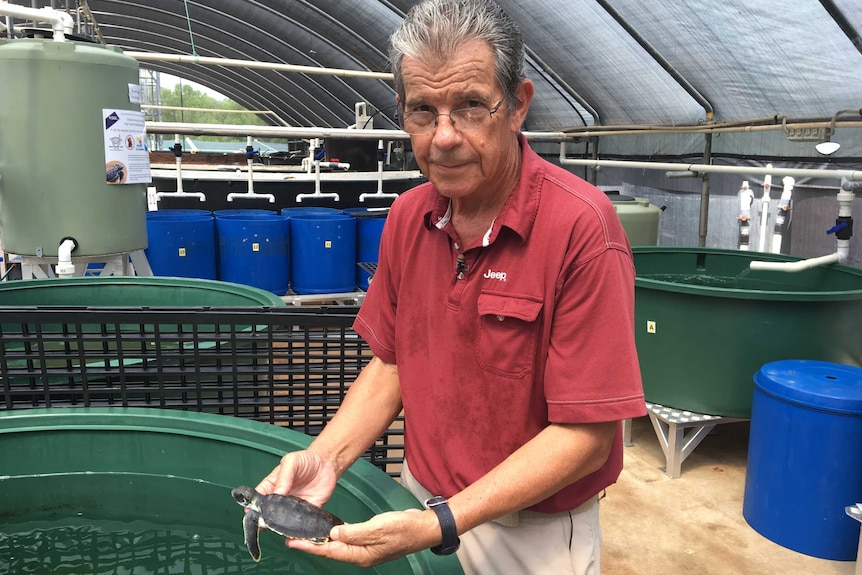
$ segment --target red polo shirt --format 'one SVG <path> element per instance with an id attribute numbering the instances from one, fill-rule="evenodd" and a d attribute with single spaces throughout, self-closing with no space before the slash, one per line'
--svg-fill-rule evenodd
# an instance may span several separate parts
<path id="1" fill-rule="evenodd" d="M 402 194 L 393 204 L 382 234 L 378 267 L 354 326 L 379 358 L 398 367 L 405 418 L 406 457 L 415 478 L 433 493 L 451 497 L 494 467 L 551 423 L 583 423 L 613 421 L 646 414 L 634 339 L 634 267 L 627 238 L 611 203 L 601 191 L 563 169 L 540 158 L 521 136 L 522 160 L 520 180 L 486 235 L 471 246 L 460 245 L 448 220 L 449 202 L 428 182 Z M 602 468 L 530 508 L 536 511 L 552 513 L 573 509 L 615 481 L 622 469 L 622 441 L 619 429 L 610 457 Z"/>

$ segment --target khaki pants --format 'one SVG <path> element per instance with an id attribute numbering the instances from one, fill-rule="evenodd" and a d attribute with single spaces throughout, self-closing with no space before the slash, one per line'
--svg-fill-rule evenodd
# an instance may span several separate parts
<path id="1" fill-rule="evenodd" d="M 551 515 L 525 511 L 517 512 L 478 526 L 461 536 L 461 545 L 456 555 L 467 575 L 564 575 L 599 575 L 601 536 L 598 498 L 593 498 L 575 510 Z M 433 495 L 417 482 L 410 472 L 405 460 L 401 475 L 402 483 L 418 499 L 423 502 Z"/>

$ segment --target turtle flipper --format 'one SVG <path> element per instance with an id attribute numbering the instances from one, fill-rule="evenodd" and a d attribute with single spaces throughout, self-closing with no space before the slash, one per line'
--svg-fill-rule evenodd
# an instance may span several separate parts
<path id="1" fill-rule="evenodd" d="M 259 562 L 261 557 L 261 553 L 259 545 L 259 532 L 258 528 L 260 516 L 259 513 L 253 510 L 249 510 L 245 515 L 243 521 L 243 529 L 245 542 L 251 556 L 255 562 Z"/>

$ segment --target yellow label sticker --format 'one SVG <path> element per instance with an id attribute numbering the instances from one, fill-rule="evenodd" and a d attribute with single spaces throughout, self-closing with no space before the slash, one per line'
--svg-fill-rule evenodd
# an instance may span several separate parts
<path id="1" fill-rule="evenodd" d="M 324 244 L 325 248 L 328 249 L 332 248 L 332 241 L 330 240 L 326 240 Z"/>
<path id="2" fill-rule="evenodd" d="M 654 321 L 647 321 L 647 323 L 646 327 L 647 333 L 656 333 L 656 322 Z"/>
<path id="3" fill-rule="evenodd" d="M 185 257 L 186 255 L 186 248 L 182 247 L 181 246 L 178 250 L 178 253 L 179 257 Z"/>
<path id="4" fill-rule="evenodd" d="M 254 243 L 252 243 L 252 250 L 253 252 L 257 252 L 260 251 L 260 244 L 256 242 Z"/>

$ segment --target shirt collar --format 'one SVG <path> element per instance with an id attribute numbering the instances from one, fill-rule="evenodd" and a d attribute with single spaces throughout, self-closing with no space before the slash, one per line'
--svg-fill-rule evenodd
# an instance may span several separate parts
<path id="1" fill-rule="evenodd" d="M 544 172 L 539 156 L 530 148 L 523 134 L 518 134 L 521 151 L 521 169 L 518 183 L 483 237 L 483 247 L 491 244 L 499 234 L 502 228 L 509 228 L 521 238 L 522 242 L 526 240 L 532 228 L 538 211 L 540 196 L 540 185 Z M 441 229 L 447 225 L 451 218 L 451 200 L 441 195 L 431 186 L 432 191 L 425 215 L 425 223 L 428 228 L 435 227 Z"/>

